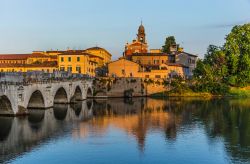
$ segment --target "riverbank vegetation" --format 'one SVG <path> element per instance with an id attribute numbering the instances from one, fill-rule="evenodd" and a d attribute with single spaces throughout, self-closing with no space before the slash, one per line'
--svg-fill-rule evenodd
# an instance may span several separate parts
<path id="1" fill-rule="evenodd" d="M 199 59 L 196 68 L 194 71 L 194 75 L 193 79 L 185 80 L 180 77 L 177 77 L 170 81 L 171 90 L 165 93 L 161 93 L 161 94 L 173 96 L 204 96 L 239 96 L 250 97 L 250 87 L 246 87 L 250 85 L 250 24 L 234 26 L 230 34 L 225 37 L 226 42 L 222 47 L 211 45 L 208 48 L 203 60 Z"/>

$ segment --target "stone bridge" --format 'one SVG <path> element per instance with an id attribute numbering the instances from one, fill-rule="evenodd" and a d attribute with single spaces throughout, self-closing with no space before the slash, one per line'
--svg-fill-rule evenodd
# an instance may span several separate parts
<path id="1" fill-rule="evenodd" d="M 65 80 L 49 81 L 45 81 L 25 83 L 18 83 L 0 82 L 0 115 L 11 116 L 15 116 L 28 114 L 30 109 L 45 109 L 53 107 L 56 104 L 65 104 L 74 103 L 78 101 L 84 100 L 93 95 L 92 84 L 92 79 L 75 79 L 73 80 Z"/>

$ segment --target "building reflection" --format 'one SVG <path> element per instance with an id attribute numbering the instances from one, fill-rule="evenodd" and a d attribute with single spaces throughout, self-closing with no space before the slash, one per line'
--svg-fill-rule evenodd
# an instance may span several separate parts
<path id="1" fill-rule="evenodd" d="M 250 150 L 250 104 L 249 100 L 232 100 L 222 99 L 210 100 L 174 98 L 162 100 L 161 99 L 141 98 L 129 99 L 125 100 L 121 99 L 103 100 L 95 100 L 93 108 L 93 113 L 94 117 L 88 123 L 82 122 L 79 126 L 79 131 L 73 133 L 73 137 L 84 138 L 91 136 L 102 136 L 106 134 L 109 127 L 115 127 L 125 132 L 136 139 L 138 146 L 142 152 L 145 148 L 145 144 L 148 135 L 154 131 L 158 131 L 163 133 L 167 142 L 175 142 L 178 136 L 182 134 L 183 129 L 188 129 L 192 130 L 197 124 L 203 124 L 210 143 L 216 143 L 220 137 L 224 142 L 225 148 L 228 155 L 232 160 L 249 161 L 250 159 L 250 152 L 245 150 Z"/>
<path id="2" fill-rule="evenodd" d="M 86 123 L 84 122 L 80 124 L 79 132 L 73 132 L 79 134 L 73 134 L 74 137 L 80 137 L 84 138 L 88 136 L 88 132 L 93 133 L 90 135 L 95 135 L 100 136 L 105 135 L 109 127 L 114 127 L 126 132 L 129 135 L 134 136 L 138 143 L 139 149 L 143 151 L 145 146 L 145 141 L 148 133 L 155 130 L 161 131 L 165 134 L 168 139 L 175 139 L 176 135 L 176 127 L 180 123 L 181 119 L 176 118 L 173 113 L 166 111 L 168 105 L 169 107 L 169 102 L 165 100 L 160 100 L 147 98 L 138 98 L 134 99 L 123 99 L 101 100 L 95 100 L 93 108 L 93 119 Z"/>

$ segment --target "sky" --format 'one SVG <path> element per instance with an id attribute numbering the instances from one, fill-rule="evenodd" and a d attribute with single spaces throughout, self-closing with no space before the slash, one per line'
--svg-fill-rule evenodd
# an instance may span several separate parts
<path id="1" fill-rule="evenodd" d="M 113 59 L 119 58 L 124 50 L 125 43 L 130 42 L 136 37 L 137 30 L 142 20 L 145 27 L 149 48 L 154 49 L 161 48 L 164 43 L 166 37 L 172 35 L 176 37 L 176 41 L 183 47 L 186 52 L 199 55 L 202 58 L 206 52 L 208 45 L 212 44 L 220 46 L 224 44 L 226 36 L 234 25 L 242 24 L 250 22 L 250 0 L 0 0 L 0 53 L 29 53 L 35 50 L 64 50 L 68 48 L 73 49 L 83 49 L 95 46 L 99 46 L 104 48 L 111 52 Z"/>

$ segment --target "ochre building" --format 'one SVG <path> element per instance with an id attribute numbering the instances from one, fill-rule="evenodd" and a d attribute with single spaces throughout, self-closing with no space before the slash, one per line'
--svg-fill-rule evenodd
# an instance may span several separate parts
<path id="1" fill-rule="evenodd" d="M 106 66 L 111 60 L 112 55 L 108 51 L 103 48 L 97 47 L 93 47 L 85 50 L 69 50 L 61 51 L 57 50 L 45 51 L 34 51 L 30 54 L 4 54 L 0 55 L 0 72 L 21 72 L 38 71 L 42 71 L 50 73 L 61 70 L 62 71 L 67 71 L 73 73 L 78 73 L 85 74 L 91 76 L 95 76 L 96 69 Z"/>
<path id="2" fill-rule="evenodd" d="M 170 75 L 176 75 L 185 76 L 186 72 L 186 71 L 188 68 L 182 65 L 178 64 L 160 64 L 158 68 L 156 69 L 147 70 L 144 66 L 137 63 L 133 61 L 128 60 L 125 58 L 121 58 L 108 64 L 109 76 L 112 77 L 126 77 L 145 78 L 169 78 Z"/>

